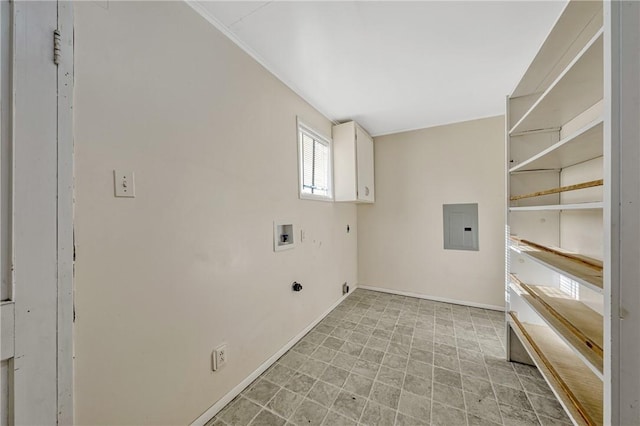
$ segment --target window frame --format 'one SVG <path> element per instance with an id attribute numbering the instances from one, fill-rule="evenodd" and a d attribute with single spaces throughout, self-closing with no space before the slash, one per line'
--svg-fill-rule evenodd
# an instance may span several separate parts
<path id="1" fill-rule="evenodd" d="M 333 169 L 333 143 L 332 139 L 322 135 L 322 134 L 306 124 L 298 118 L 296 127 L 297 133 L 298 157 L 298 190 L 299 198 L 305 200 L 310 200 L 330 202 L 334 202 Z M 328 155 L 329 159 L 328 164 L 327 177 L 328 195 L 322 195 L 306 193 L 303 191 L 304 179 L 304 164 L 303 133 L 328 147 Z"/>

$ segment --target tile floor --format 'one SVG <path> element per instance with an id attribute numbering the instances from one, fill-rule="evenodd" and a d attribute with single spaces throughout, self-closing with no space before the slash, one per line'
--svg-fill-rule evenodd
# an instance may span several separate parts
<path id="1" fill-rule="evenodd" d="M 207 426 L 238 425 L 390 425 L 570 425 L 570 421 L 548 387 L 535 368 L 504 361 L 504 313 L 358 289 L 333 311 L 299 342 L 210 421 Z"/>

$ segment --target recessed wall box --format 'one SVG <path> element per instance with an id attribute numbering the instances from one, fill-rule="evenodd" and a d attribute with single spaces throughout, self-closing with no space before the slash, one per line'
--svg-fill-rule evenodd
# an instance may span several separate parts
<path id="1" fill-rule="evenodd" d="M 479 251 L 478 230 L 478 203 L 473 204 L 447 204 L 443 205 L 444 239 L 444 249 Z"/>
<path id="2" fill-rule="evenodd" d="M 277 251 L 294 248 L 295 246 L 295 240 L 294 227 L 292 223 L 288 222 L 280 222 L 276 221 L 274 224 L 274 251 Z"/>

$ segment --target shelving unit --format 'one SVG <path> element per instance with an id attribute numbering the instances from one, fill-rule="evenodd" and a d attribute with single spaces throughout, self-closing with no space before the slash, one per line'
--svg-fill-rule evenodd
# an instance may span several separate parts
<path id="1" fill-rule="evenodd" d="M 548 148 L 536 155 L 514 167 L 509 170 L 510 172 L 560 169 L 590 160 L 603 156 L 603 119 L 599 118 Z"/>
<path id="2" fill-rule="evenodd" d="M 508 318 L 508 323 L 545 378 L 572 420 L 577 424 L 592 425 L 603 425 L 603 391 L 602 380 L 595 375 L 571 350 L 558 336 L 554 331 L 547 327 L 519 321 L 518 316 L 510 311 Z"/>
<path id="3" fill-rule="evenodd" d="M 606 125 L 604 70 L 605 47 L 604 2 L 569 1 L 541 48 L 514 91 L 507 99 L 506 127 L 507 215 L 506 264 L 507 346 L 507 358 L 515 362 L 534 362 L 575 424 L 594 425 L 606 424 L 604 394 L 607 379 L 604 316 L 606 303 L 604 274 L 606 190 L 604 140 Z"/>
<path id="4" fill-rule="evenodd" d="M 510 276 L 512 289 L 534 310 L 538 313 L 543 321 L 571 348 L 575 349 L 576 353 L 601 380 L 603 376 L 603 331 L 602 327 L 603 317 L 581 302 L 568 297 L 568 295 L 558 288 L 539 285 L 524 284 L 514 275 Z"/>
<path id="5" fill-rule="evenodd" d="M 511 134 L 536 130 L 561 127 L 603 98 L 603 33 L 601 28 L 564 71 L 510 130 Z M 582 90 L 586 86 L 595 88 L 599 86 L 598 90 Z"/>
<path id="6" fill-rule="evenodd" d="M 521 256 L 539 264 L 577 282 L 593 291 L 597 293 L 602 293 L 603 289 L 603 270 L 602 263 L 597 260 L 547 247 L 540 246 L 529 242 L 525 240 L 515 240 L 511 238 L 512 243 L 508 246 L 511 252 L 515 252 Z"/>

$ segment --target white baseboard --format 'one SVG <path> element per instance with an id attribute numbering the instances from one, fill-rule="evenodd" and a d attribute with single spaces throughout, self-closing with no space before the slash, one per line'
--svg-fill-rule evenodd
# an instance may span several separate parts
<path id="1" fill-rule="evenodd" d="M 353 286 L 349 293 L 340 298 L 315 320 L 287 343 L 278 351 L 261 365 L 240 383 L 208 409 L 199 417 L 191 423 L 191 426 L 203 426 L 211 419 L 250 384 L 264 372 L 301 339 L 314 327 L 321 321 L 335 308 L 345 300 L 350 295 L 354 292 L 357 286 Z"/>
<path id="2" fill-rule="evenodd" d="M 359 289 L 376 291 L 381 292 L 417 298 L 435 301 L 467 306 L 499 311 L 504 312 L 505 308 L 501 306 L 482 304 L 474 302 L 431 296 L 422 294 L 389 289 L 385 288 L 362 285 L 358 284 Z"/>

